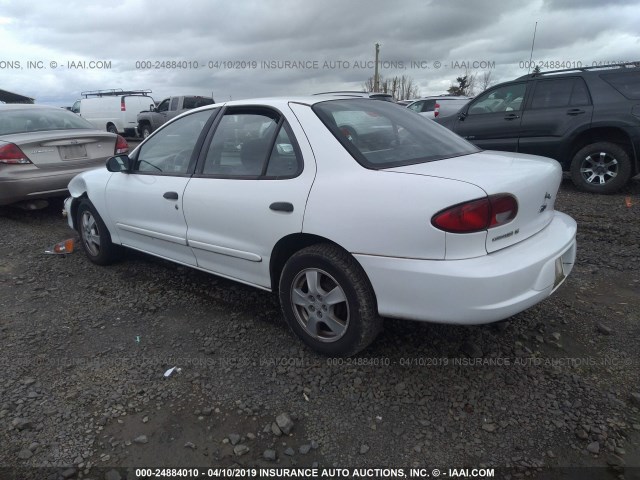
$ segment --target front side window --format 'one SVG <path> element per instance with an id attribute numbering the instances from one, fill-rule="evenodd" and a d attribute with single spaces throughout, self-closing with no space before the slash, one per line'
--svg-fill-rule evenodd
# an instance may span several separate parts
<path id="1" fill-rule="evenodd" d="M 157 108 L 157 112 L 164 112 L 168 111 L 169 105 L 169 99 L 165 99 L 159 104 Z"/>
<path id="2" fill-rule="evenodd" d="M 521 110 L 526 90 L 526 83 L 518 83 L 499 87 L 478 97 L 471 105 L 468 111 L 469 115 L 492 113 L 511 111 L 517 111 Z"/>
<path id="3" fill-rule="evenodd" d="M 279 115 L 274 112 L 246 112 L 236 113 L 232 111 L 224 116 L 217 127 L 209 148 L 202 172 L 205 175 L 245 178 L 254 178 L 265 176 L 270 178 L 295 176 L 299 172 L 300 159 L 287 124 L 280 121 Z"/>
<path id="4" fill-rule="evenodd" d="M 415 114 L 386 102 L 377 102 L 361 99 L 326 101 L 315 104 L 312 108 L 325 125 L 357 161 L 366 168 L 379 169 L 420 163 L 469 154 L 479 151 L 476 147 L 444 127 L 434 122 L 416 122 Z"/>
<path id="5" fill-rule="evenodd" d="M 173 111 L 177 110 L 179 99 L 178 97 L 174 97 L 171 101 L 169 110 Z"/>
<path id="6" fill-rule="evenodd" d="M 145 143 L 141 147 L 134 163 L 134 171 L 140 173 L 175 175 L 186 174 L 188 170 L 192 154 L 199 137 L 208 120 L 212 114 L 213 110 L 206 110 L 183 117 L 161 129 Z"/>

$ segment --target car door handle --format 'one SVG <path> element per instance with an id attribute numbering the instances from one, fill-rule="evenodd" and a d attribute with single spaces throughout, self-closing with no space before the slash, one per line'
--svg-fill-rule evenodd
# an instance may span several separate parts
<path id="1" fill-rule="evenodd" d="M 163 195 L 164 198 L 170 200 L 178 200 L 179 197 L 177 192 L 173 192 L 171 191 L 169 192 L 165 192 Z"/>
<path id="2" fill-rule="evenodd" d="M 584 110 L 576 108 L 577 109 L 571 109 L 567 111 L 567 115 L 574 116 L 586 113 Z"/>
<path id="3" fill-rule="evenodd" d="M 520 118 L 520 116 L 515 114 L 507 114 L 509 115 L 505 115 L 504 119 L 507 120 L 512 120 Z"/>
<path id="4" fill-rule="evenodd" d="M 294 207 L 291 203 L 287 202 L 273 202 L 269 207 L 270 209 L 274 211 L 293 212 L 294 208 Z"/>

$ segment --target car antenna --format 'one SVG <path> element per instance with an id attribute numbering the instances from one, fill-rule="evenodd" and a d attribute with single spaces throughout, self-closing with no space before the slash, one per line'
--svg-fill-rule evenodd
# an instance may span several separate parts
<path id="1" fill-rule="evenodd" d="M 528 74 L 530 73 L 532 57 L 534 48 L 536 34 L 537 28 L 537 24 L 538 22 L 536 21 L 534 29 L 532 44 L 531 50 L 529 63 L 528 66 Z"/>

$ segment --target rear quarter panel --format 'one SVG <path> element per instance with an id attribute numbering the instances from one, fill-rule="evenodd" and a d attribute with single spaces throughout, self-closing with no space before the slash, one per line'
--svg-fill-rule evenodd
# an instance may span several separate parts
<path id="1" fill-rule="evenodd" d="M 445 259 L 445 233 L 431 226 L 431 217 L 442 209 L 467 200 L 483 196 L 484 192 L 474 185 L 454 180 L 364 168 L 347 152 L 308 106 L 293 104 L 292 108 L 302 125 L 313 148 L 317 166 L 317 174 L 309 196 L 303 224 L 303 232 L 319 235 L 330 239 L 352 253 L 410 258 Z"/>

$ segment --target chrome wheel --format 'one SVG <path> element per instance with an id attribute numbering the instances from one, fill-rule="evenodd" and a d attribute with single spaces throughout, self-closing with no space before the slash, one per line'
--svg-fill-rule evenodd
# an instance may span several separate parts
<path id="1" fill-rule="evenodd" d="M 617 159 L 610 154 L 605 152 L 600 152 L 588 155 L 583 159 L 580 172 L 586 182 L 590 184 L 603 185 L 617 176 L 619 168 Z"/>
<path id="2" fill-rule="evenodd" d="M 95 257 L 99 255 L 101 246 L 100 237 L 100 232 L 96 220 L 90 210 L 86 210 L 82 213 L 81 222 L 82 236 L 83 244 L 89 254 Z"/>
<path id="3" fill-rule="evenodd" d="M 315 268 L 308 268 L 299 272 L 294 279 L 291 290 L 291 303 L 295 317 L 306 333 L 315 339 L 324 342 L 334 342 L 338 340 L 346 333 L 350 320 L 349 308 L 344 290 L 333 277 L 323 270 Z"/>

